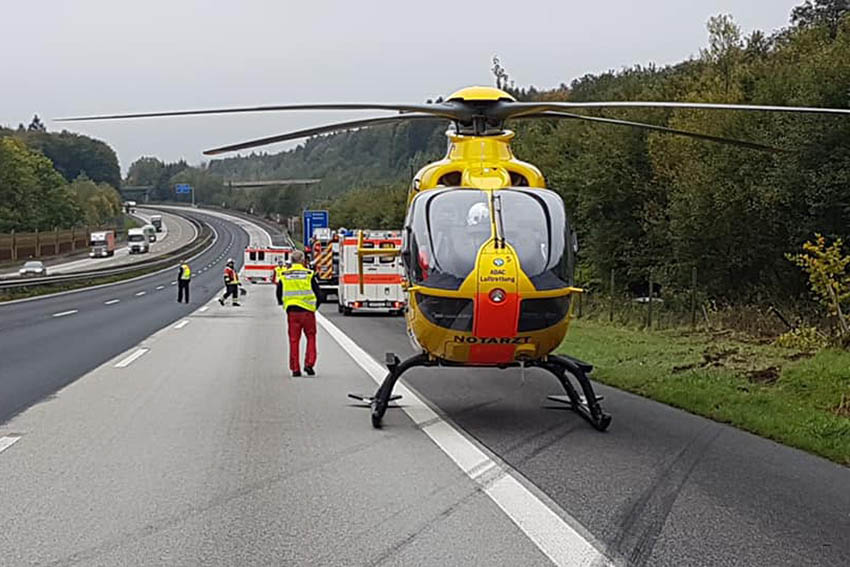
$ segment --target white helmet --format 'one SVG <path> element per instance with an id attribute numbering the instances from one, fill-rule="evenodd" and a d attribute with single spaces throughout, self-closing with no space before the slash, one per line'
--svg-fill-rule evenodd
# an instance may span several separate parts
<path id="1" fill-rule="evenodd" d="M 226 262 L 226 265 L 231 266 L 233 266 L 235 262 L 232 258 L 228 258 Z"/>
<path id="2" fill-rule="evenodd" d="M 477 202 L 470 207 L 467 214 L 467 226 L 475 226 L 486 223 L 489 224 L 490 218 L 490 213 L 488 204 L 484 202 Z"/>

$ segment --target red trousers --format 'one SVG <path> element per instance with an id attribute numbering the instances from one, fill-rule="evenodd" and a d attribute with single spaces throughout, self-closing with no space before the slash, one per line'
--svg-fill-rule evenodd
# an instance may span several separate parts
<path id="1" fill-rule="evenodd" d="M 302 329 L 307 340 L 305 363 L 306 368 L 315 366 L 317 356 L 316 345 L 316 320 L 314 312 L 293 310 L 287 312 L 288 331 L 289 343 L 289 365 L 291 372 L 300 371 L 299 356 L 299 349 Z"/>

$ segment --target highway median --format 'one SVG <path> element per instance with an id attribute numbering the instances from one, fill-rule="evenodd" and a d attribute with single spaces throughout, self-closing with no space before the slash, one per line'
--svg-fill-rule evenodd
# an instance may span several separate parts
<path id="1" fill-rule="evenodd" d="M 102 268 L 66 274 L 36 278 L 17 279 L 11 278 L 0 280 L 0 304 L 11 301 L 53 294 L 115 283 L 156 273 L 177 267 L 183 259 L 201 254 L 212 244 L 215 238 L 215 233 L 207 224 L 187 216 L 183 217 L 197 227 L 196 237 L 184 246 L 153 258 L 119 266 Z"/>

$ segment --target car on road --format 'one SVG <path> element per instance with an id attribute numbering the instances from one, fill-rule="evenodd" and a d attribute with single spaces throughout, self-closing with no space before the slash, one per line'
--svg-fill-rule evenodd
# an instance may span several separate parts
<path id="1" fill-rule="evenodd" d="M 42 261 L 27 261 L 19 271 L 19 275 L 22 277 L 39 277 L 47 275 L 47 270 Z"/>

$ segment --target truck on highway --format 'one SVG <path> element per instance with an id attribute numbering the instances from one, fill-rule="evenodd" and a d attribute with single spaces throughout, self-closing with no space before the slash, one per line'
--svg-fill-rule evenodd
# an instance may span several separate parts
<path id="1" fill-rule="evenodd" d="M 136 205 L 136 201 L 129 201 L 129 200 L 124 203 L 125 214 L 131 214 L 135 212 Z"/>
<path id="2" fill-rule="evenodd" d="M 155 227 L 151 224 L 147 224 L 142 227 L 142 229 L 147 238 L 149 242 L 156 242 L 157 239 Z"/>
<path id="3" fill-rule="evenodd" d="M 150 224 L 154 226 L 156 232 L 162 232 L 163 223 L 162 222 L 162 215 L 152 215 L 150 218 Z"/>
<path id="4" fill-rule="evenodd" d="M 311 266 L 315 272 L 322 296 L 321 301 L 325 301 L 328 295 L 339 295 L 338 289 L 339 285 L 339 234 L 326 227 L 315 228 L 307 249 Z"/>
<path id="5" fill-rule="evenodd" d="M 90 243 L 91 249 L 89 256 L 93 258 L 113 256 L 115 251 L 115 235 L 112 230 L 106 231 L 92 232 L 90 235 Z"/>
<path id="6" fill-rule="evenodd" d="M 148 236 L 142 228 L 133 228 L 128 230 L 128 238 L 127 236 L 129 253 L 132 254 L 145 253 L 149 252 L 150 248 Z"/>
<path id="7" fill-rule="evenodd" d="M 360 277 L 358 257 L 358 237 L 340 237 L 338 310 L 345 315 L 349 315 L 353 312 L 380 312 L 401 315 L 406 307 L 406 295 L 402 287 L 404 271 L 400 256 L 363 256 L 363 291 L 360 290 Z M 362 248 L 401 248 L 401 233 L 397 231 L 385 231 L 363 230 Z"/>

